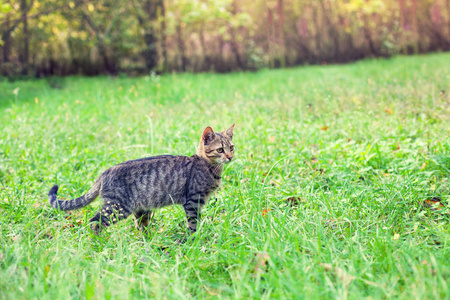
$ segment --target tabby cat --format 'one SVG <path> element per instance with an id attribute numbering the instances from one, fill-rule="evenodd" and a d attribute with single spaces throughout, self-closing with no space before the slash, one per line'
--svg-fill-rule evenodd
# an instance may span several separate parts
<path id="1" fill-rule="evenodd" d="M 207 202 L 208 198 L 219 186 L 224 165 L 233 159 L 234 151 L 234 145 L 232 141 L 234 124 L 229 129 L 216 134 L 211 127 L 207 127 L 203 133 L 196 153 L 192 157 L 164 155 L 128 161 L 112 167 L 105 171 L 95 182 L 91 189 L 84 195 L 73 200 L 63 201 L 57 199 L 58 186 L 54 185 L 47 196 L 51 206 L 64 211 L 79 209 L 91 203 L 100 195 L 103 201 L 102 209 L 90 220 L 93 224 L 93 230 L 98 234 L 100 229 L 127 217 L 133 213 L 137 219 L 139 227 L 143 229 L 147 227 L 153 209 L 174 204 L 182 204 L 186 214 L 189 231 L 193 232 L 197 231 L 197 223 L 199 219 L 202 206 Z"/>

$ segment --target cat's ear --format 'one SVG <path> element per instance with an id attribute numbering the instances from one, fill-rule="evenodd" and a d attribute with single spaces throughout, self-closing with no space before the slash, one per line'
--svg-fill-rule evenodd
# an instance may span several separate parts
<path id="1" fill-rule="evenodd" d="M 232 125 L 226 130 L 224 132 L 231 140 L 233 136 L 233 131 L 235 124 Z"/>
<path id="2" fill-rule="evenodd" d="M 202 136 L 202 140 L 203 140 L 205 145 L 209 144 L 209 143 L 215 139 L 215 134 L 213 130 L 209 125 L 203 132 Z"/>

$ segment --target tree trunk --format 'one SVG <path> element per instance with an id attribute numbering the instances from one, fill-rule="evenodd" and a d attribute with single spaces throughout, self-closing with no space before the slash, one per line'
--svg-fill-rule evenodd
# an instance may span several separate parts
<path id="1" fill-rule="evenodd" d="M 3 51 L 3 63 L 5 63 L 9 62 L 9 57 L 11 49 L 11 34 L 12 30 L 9 30 L 10 26 L 10 24 L 9 15 L 8 17 L 5 23 L 4 23 L 6 28 L 9 28 L 5 30 L 2 35 L 3 47 L 2 45 Z"/>
<path id="2" fill-rule="evenodd" d="M 161 16 L 161 52 L 163 60 L 162 65 L 162 71 L 163 73 L 167 72 L 167 54 L 166 33 L 166 13 L 164 0 L 160 0 L 160 6 L 161 12 L 160 10 Z"/>
<path id="3" fill-rule="evenodd" d="M 186 71 L 187 60 L 185 50 L 185 44 L 182 35 L 181 20 L 179 20 L 177 25 L 176 27 L 177 39 L 178 47 L 180 52 L 181 58 L 181 71 Z"/>
<path id="4" fill-rule="evenodd" d="M 314 22 L 313 23 L 315 26 L 315 34 L 314 39 L 316 46 L 317 57 L 319 61 L 322 56 L 323 58 L 323 52 L 321 39 L 322 33 L 320 32 L 321 28 L 319 18 L 318 9 L 316 5 L 314 5 L 312 9 L 313 9 L 313 18 Z"/>
<path id="5" fill-rule="evenodd" d="M 405 47 L 405 25 L 406 21 L 405 10 L 405 0 L 399 0 L 399 9 L 400 19 L 399 23 L 400 29 L 400 46 L 402 49 L 404 54 L 408 53 L 407 52 L 407 47 Z"/>
<path id="6" fill-rule="evenodd" d="M 88 25 L 94 32 L 97 39 L 99 52 L 100 52 L 102 57 L 104 66 L 107 72 L 111 74 L 115 74 L 117 72 L 116 67 L 114 62 L 111 62 L 108 56 L 108 50 L 106 45 L 105 44 L 102 34 L 97 26 L 88 13 L 87 13 L 83 10 L 81 10 L 84 19 Z"/>
<path id="7" fill-rule="evenodd" d="M 285 68 L 286 64 L 286 53 L 284 31 L 284 17 L 283 4 L 283 0 L 278 0 L 277 4 L 278 24 L 278 38 L 279 36 L 278 43 L 279 52 L 278 56 L 280 68 L 281 67 Z"/>
<path id="8" fill-rule="evenodd" d="M 23 52 L 21 56 L 22 70 L 23 75 L 26 75 L 29 71 L 29 38 L 28 25 L 28 21 L 27 17 L 29 8 L 28 8 L 26 0 L 21 0 L 20 6 L 22 19 L 23 27 Z"/>
<path id="9" fill-rule="evenodd" d="M 267 46 L 269 58 L 269 68 L 274 68 L 273 52 L 273 48 L 272 44 L 273 36 L 272 30 L 273 26 L 273 13 L 272 11 L 268 6 L 267 11 Z"/>
<path id="10" fill-rule="evenodd" d="M 231 49 L 235 57 L 236 63 L 237 63 L 239 68 L 241 69 L 245 69 L 245 67 L 240 57 L 239 50 L 239 46 L 237 42 L 236 41 L 236 32 L 234 28 L 232 28 L 230 24 L 228 24 L 228 28 L 231 37 L 230 42 Z M 233 3 L 231 12 L 233 16 L 238 12 L 237 1 L 235 0 Z"/>
<path id="11" fill-rule="evenodd" d="M 371 35 L 369 23 L 367 19 L 367 16 L 363 13 L 365 12 L 361 12 L 364 24 L 362 29 L 364 34 L 364 36 L 369 45 L 369 48 L 371 52 L 371 55 L 376 55 L 377 53 L 375 45 Z"/>
<path id="12" fill-rule="evenodd" d="M 144 11 L 148 17 L 146 23 L 146 30 L 144 34 L 144 40 L 146 47 L 144 51 L 144 58 L 146 65 L 147 72 L 156 68 L 158 64 L 158 59 L 157 44 L 158 40 L 157 33 L 154 27 L 157 20 L 158 14 L 157 15 L 158 7 L 161 1 L 153 0 L 148 0 L 144 2 Z"/>
<path id="13" fill-rule="evenodd" d="M 450 36 L 450 0 L 447 0 L 446 2 L 447 12 L 448 32 L 448 36 Z M 449 42 L 450 45 L 450 40 L 448 40 Z"/>
<path id="14" fill-rule="evenodd" d="M 414 52 L 416 55 L 419 51 L 419 40 L 418 27 L 417 22 L 418 24 L 417 11 L 417 5 L 416 0 L 411 0 L 411 14 L 412 14 L 411 18 L 413 37 L 413 44 Z"/>

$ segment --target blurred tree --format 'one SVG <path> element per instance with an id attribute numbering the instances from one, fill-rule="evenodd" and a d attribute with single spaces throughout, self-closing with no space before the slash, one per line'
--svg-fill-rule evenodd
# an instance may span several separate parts
<path id="1" fill-rule="evenodd" d="M 281 67 L 305 63 L 343 62 L 370 56 L 389 56 L 400 52 L 411 53 L 441 50 L 450 51 L 450 0 L 300 0 L 296 1 L 280 0 L 144 0 L 140 1 L 100 0 L 0 0 L 0 74 L 7 75 L 33 74 L 38 75 L 93 74 L 126 72 L 132 74 L 173 71 L 215 71 L 224 72 L 234 70 L 255 69 L 263 67 Z"/>
<path id="2" fill-rule="evenodd" d="M 145 48 L 142 52 L 143 58 L 144 58 L 147 70 L 154 70 L 158 65 L 158 50 L 157 48 L 159 35 L 158 34 L 158 21 L 162 19 L 162 28 L 166 27 L 164 19 L 165 9 L 164 0 L 148 0 L 140 1 L 132 0 L 132 1 L 139 24 L 144 31 L 144 36 Z M 165 31 L 163 28 L 161 37 L 163 48 L 163 58 L 165 55 Z"/>

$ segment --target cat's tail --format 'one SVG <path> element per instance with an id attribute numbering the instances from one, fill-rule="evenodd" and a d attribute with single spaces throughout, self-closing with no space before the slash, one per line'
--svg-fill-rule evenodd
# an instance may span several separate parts
<path id="1" fill-rule="evenodd" d="M 96 199 L 99 194 L 101 185 L 98 180 L 89 191 L 84 195 L 75 199 L 65 201 L 63 200 L 58 200 L 57 197 L 58 185 L 54 185 L 49 192 L 48 197 L 49 204 L 54 208 L 65 211 L 78 209 L 88 205 Z"/>

